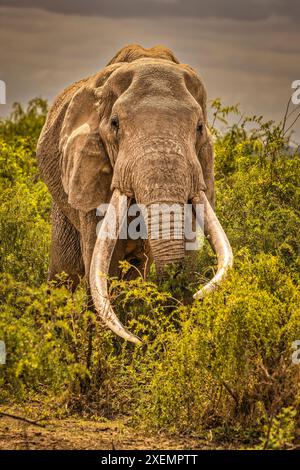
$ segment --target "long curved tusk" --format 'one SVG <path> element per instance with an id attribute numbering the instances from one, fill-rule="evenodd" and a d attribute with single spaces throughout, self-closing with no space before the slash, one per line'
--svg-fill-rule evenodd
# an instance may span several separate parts
<path id="1" fill-rule="evenodd" d="M 228 270 L 233 265 L 233 255 L 231 247 L 227 237 L 221 225 L 204 192 L 201 192 L 200 196 L 192 200 L 193 204 L 203 204 L 204 208 L 204 232 L 217 256 L 218 264 L 218 268 L 217 272 L 211 281 L 210 281 L 192 296 L 196 299 L 201 299 L 217 287 L 225 277 Z"/>
<path id="2" fill-rule="evenodd" d="M 142 342 L 138 337 L 129 332 L 117 317 L 111 305 L 108 292 L 107 283 L 107 279 L 109 272 L 109 268 L 114 249 L 127 213 L 127 197 L 121 194 L 119 190 L 115 189 L 112 196 L 108 209 L 103 221 L 99 232 L 97 238 L 93 252 L 90 271 L 90 285 L 92 297 L 97 311 L 104 325 L 111 329 L 115 333 L 126 340 L 140 345 Z M 109 237 L 113 227 L 114 233 Z"/>

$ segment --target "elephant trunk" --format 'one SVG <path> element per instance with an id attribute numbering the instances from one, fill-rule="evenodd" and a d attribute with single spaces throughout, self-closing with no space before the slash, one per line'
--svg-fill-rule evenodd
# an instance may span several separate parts
<path id="1" fill-rule="evenodd" d="M 184 259 L 185 253 L 184 224 L 184 208 L 183 204 L 161 203 L 163 204 L 152 204 L 147 207 L 148 229 L 148 235 L 150 246 L 157 272 L 163 278 L 165 274 L 165 267 L 172 263 L 178 263 Z"/>

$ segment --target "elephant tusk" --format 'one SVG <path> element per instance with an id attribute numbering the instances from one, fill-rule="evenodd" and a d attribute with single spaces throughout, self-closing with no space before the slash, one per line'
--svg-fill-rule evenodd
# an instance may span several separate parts
<path id="1" fill-rule="evenodd" d="M 206 295 L 214 290 L 221 282 L 225 277 L 229 268 L 232 267 L 233 261 L 233 255 L 231 247 L 227 237 L 219 221 L 206 196 L 204 192 L 201 192 L 200 196 L 192 200 L 193 204 L 203 204 L 204 208 L 204 232 L 209 241 L 212 248 L 217 256 L 218 264 L 218 268 L 217 272 L 211 281 L 210 281 L 192 296 L 196 299 L 201 299 Z"/>
<path id="2" fill-rule="evenodd" d="M 121 194 L 119 190 L 115 189 L 112 196 L 109 206 L 99 231 L 93 252 L 90 271 L 90 286 L 93 302 L 103 324 L 119 336 L 126 340 L 140 345 L 142 342 L 138 337 L 129 332 L 117 317 L 111 305 L 107 288 L 109 269 L 114 249 L 127 213 L 127 197 Z M 110 236 L 113 227 L 114 233 Z"/>

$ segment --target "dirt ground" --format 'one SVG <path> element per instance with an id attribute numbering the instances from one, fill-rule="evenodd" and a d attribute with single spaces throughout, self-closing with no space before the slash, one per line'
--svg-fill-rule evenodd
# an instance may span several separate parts
<path id="1" fill-rule="evenodd" d="M 128 426 L 124 420 L 102 421 L 89 419 L 73 418 L 54 419 L 48 418 L 42 421 L 33 418 L 21 409 L 16 408 L 10 409 L 0 407 L 0 450 L 65 450 L 69 449 L 96 450 L 116 450 L 149 449 L 153 450 L 164 449 L 217 449 L 215 445 L 207 439 L 199 438 L 188 438 L 166 435 L 150 435 L 145 432 L 138 431 Z M 16 417 L 32 420 L 35 424 L 30 423 Z M 1 414 L 1 412 L 14 415 L 14 418 Z"/>

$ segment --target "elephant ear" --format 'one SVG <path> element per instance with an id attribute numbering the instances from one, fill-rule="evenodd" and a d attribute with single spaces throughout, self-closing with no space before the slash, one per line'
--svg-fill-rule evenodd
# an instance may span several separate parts
<path id="1" fill-rule="evenodd" d="M 215 205 L 215 197 L 214 174 L 214 154 L 213 143 L 211 133 L 207 125 L 206 126 L 206 132 L 207 138 L 200 148 L 198 152 L 198 158 L 200 162 L 202 169 L 204 180 L 207 188 L 205 192 L 208 199 L 213 209 L 214 209 Z"/>
<path id="2" fill-rule="evenodd" d="M 182 64 L 181 66 L 185 72 L 184 77 L 187 88 L 192 95 L 201 107 L 206 130 L 205 133 L 206 138 L 198 150 L 198 159 L 201 165 L 204 181 L 206 185 L 206 195 L 213 209 L 215 205 L 214 171 L 214 154 L 212 137 L 207 124 L 207 93 L 200 77 L 190 66 Z"/>
<path id="3" fill-rule="evenodd" d="M 76 209 L 86 212 L 96 208 L 100 204 L 107 201 L 109 198 L 112 175 L 112 168 L 99 134 L 99 125 L 100 119 L 97 106 L 96 91 L 99 97 L 99 89 L 83 85 L 75 94 L 70 103 L 64 119 L 64 123 L 62 127 L 60 143 L 60 158 L 62 181 L 64 190 L 68 196 L 68 203 Z"/>

